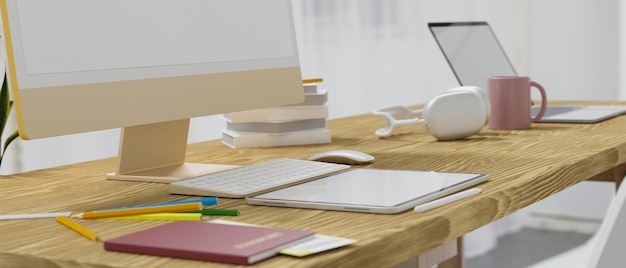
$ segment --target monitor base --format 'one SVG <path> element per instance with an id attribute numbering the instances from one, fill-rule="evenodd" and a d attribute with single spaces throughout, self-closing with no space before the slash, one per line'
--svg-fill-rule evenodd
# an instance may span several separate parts
<path id="1" fill-rule="evenodd" d="M 238 167 L 233 165 L 229 165 L 198 163 L 186 163 L 185 158 L 190 118 L 172 121 L 126 127 L 121 130 L 120 146 L 116 171 L 107 175 L 107 179 L 147 182 L 169 183 Z"/>
<path id="2" fill-rule="evenodd" d="M 240 167 L 235 165 L 222 165 L 208 164 L 186 163 L 177 165 L 169 166 L 147 170 L 123 174 L 111 173 L 107 174 L 107 179 L 114 180 L 145 182 L 170 183 L 186 179 Z"/>

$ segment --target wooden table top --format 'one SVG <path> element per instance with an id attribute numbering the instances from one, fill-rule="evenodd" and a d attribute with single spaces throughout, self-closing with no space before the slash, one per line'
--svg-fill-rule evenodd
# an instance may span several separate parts
<path id="1" fill-rule="evenodd" d="M 382 117 L 367 114 L 328 121 L 328 127 L 332 132 L 333 141 L 329 144 L 266 148 L 230 149 L 218 140 L 188 145 L 187 162 L 246 165 L 283 157 L 303 159 L 320 152 L 336 149 L 350 149 L 364 151 L 377 157 L 374 163 L 362 167 L 379 168 L 487 173 L 490 180 L 478 186 L 484 190 L 479 195 L 420 214 L 409 211 L 392 215 L 254 206 L 245 204 L 245 200 L 221 198 L 217 208 L 238 208 L 243 214 L 236 217 L 211 217 L 207 219 L 224 219 L 265 226 L 311 230 L 321 234 L 343 237 L 358 240 L 353 245 L 303 258 L 277 256 L 254 265 L 261 267 L 382 267 L 395 265 L 545 198 L 579 182 L 601 174 L 623 176 L 622 172 L 610 172 L 626 162 L 626 115 L 594 124 L 567 124 L 537 123 L 531 130 L 513 131 L 496 131 L 485 129 L 479 134 L 463 140 L 439 142 L 425 132 L 422 125 L 401 127 L 391 137 L 380 139 L 372 133 L 386 124 Z M 165 184 L 105 180 L 104 174 L 114 170 L 115 159 L 106 159 L 42 170 L 0 177 L 0 214 L 14 214 L 73 211 L 80 212 L 106 208 L 187 199 L 191 197 L 169 194 Z M 104 251 L 102 242 L 89 241 L 50 219 L 0 221 L 0 267 L 233 267 L 230 265 Z M 98 233 L 103 240 L 158 225 L 164 222 L 85 220 L 82 224 Z"/>

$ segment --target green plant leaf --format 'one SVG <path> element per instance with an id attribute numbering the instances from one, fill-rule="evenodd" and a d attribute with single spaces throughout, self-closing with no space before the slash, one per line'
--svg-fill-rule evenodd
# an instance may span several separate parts
<path id="1" fill-rule="evenodd" d="M 6 73 L 5 72 L 1 90 L 0 91 L 0 135 L 3 133 L 7 123 L 9 116 L 11 106 L 11 102 L 9 94 L 7 79 Z"/>
<path id="2" fill-rule="evenodd" d="M 8 147 L 11 143 L 14 140 L 19 137 L 19 132 L 16 130 L 5 140 L 4 147 L 1 154 L 0 155 L 0 166 L 1 166 L 5 153 Z"/>
<path id="3" fill-rule="evenodd" d="M 8 86 L 7 76 L 5 72 L 0 93 L 0 137 L 3 135 L 7 124 L 13 103 L 10 97 Z M 19 132 L 16 130 L 10 135 L 5 139 L 2 151 L 0 151 L 0 167 L 5 154 L 8 147 L 13 141 L 19 137 Z"/>
<path id="4" fill-rule="evenodd" d="M 11 143 L 13 141 L 20 136 L 19 135 L 18 129 L 11 134 L 11 135 L 7 137 L 4 143 L 3 152 L 7 152 L 6 151 L 8 147 Z"/>

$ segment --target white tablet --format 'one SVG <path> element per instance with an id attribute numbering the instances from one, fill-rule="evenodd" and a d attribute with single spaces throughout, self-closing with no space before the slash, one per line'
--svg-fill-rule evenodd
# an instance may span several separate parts
<path id="1" fill-rule="evenodd" d="M 390 214 L 399 213 L 412 208 L 418 205 L 467 188 L 487 180 L 487 174 L 397 170 L 356 168 L 308 182 L 263 194 L 246 198 L 247 204 L 288 207 L 346 211 L 371 213 Z"/>

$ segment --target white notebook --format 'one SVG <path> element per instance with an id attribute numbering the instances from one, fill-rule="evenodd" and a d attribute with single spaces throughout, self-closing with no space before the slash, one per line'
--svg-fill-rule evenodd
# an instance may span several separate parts
<path id="1" fill-rule="evenodd" d="M 488 176 L 484 174 L 474 173 L 459 173 L 420 171 L 355 168 L 344 172 L 338 173 L 312 181 L 252 197 L 246 198 L 247 204 L 345 211 L 387 214 L 393 214 L 402 212 L 424 203 L 467 188 L 487 180 Z"/>

